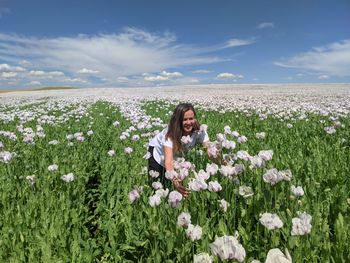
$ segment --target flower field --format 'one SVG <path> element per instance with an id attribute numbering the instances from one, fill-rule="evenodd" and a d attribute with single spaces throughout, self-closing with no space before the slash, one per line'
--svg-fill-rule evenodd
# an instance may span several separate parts
<path id="1" fill-rule="evenodd" d="M 13 94 L 0 97 L 0 262 L 224 262 L 265 262 L 269 251 L 278 247 L 285 255 L 284 262 L 288 262 L 288 252 L 294 262 L 350 262 L 350 88 L 346 86 L 335 90 L 322 88 L 285 90 L 277 88 L 241 90 L 219 89 L 215 92 L 163 92 L 153 96 L 149 92 L 94 90 L 79 95 L 77 91 L 44 92 L 26 95 Z M 192 192 L 188 198 L 184 198 L 170 185 L 152 184 L 147 169 L 147 149 L 149 140 L 166 126 L 177 102 L 193 102 L 197 112 L 197 118 L 209 135 L 211 143 L 209 151 L 223 160 L 218 164 L 211 163 L 205 149 L 198 146 L 175 161 L 176 174 L 168 175 L 179 177 Z"/>

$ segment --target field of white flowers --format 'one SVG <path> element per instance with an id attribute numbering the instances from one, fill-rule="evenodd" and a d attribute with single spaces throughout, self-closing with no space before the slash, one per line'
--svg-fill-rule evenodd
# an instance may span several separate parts
<path id="1" fill-rule="evenodd" d="M 268 262 L 350 262 L 350 85 L 309 86 L 250 85 L 122 89 L 99 89 L 5 93 L 0 96 L 0 262 L 220 262 L 228 260 L 234 262 L 265 262 L 267 258 L 277 260 Z M 186 200 L 172 187 L 167 188 L 159 183 L 150 184 L 147 172 L 147 142 L 167 125 L 171 113 L 178 102 L 192 102 L 197 110 L 197 118 L 209 135 L 211 142 L 211 151 L 226 160 L 225 165 L 217 165 L 211 162 L 202 148 L 198 146 L 175 161 L 176 174 L 192 192 Z M 279 249 L 280 255 L 272 254 Z"/>

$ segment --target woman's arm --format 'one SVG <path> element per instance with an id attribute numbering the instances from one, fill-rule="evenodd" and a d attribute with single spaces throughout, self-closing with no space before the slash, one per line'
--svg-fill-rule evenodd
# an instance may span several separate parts
<path id="1" fill-rule="evenodd" d="M 169 172 L 174 170 L 173 163 L 173 149 L 169 147 L 165 146 L 164 147 L 164 162 L 166 171 L 170 171 Z"/>
<path id="2" fill-rule="evenodd" d="M 164 147 L 164 162 L 166 171 L 169 172 L 174 170 L 173 159 L 173 149 L 169 147 L 165 146 Z M 190 190 L 189 190 L 182 185 L 182 181 L 176 178 L 175 177 L 172 181 L 176 190 L 182 194 L 185 197 L 189 196 L 190 192 Z"/>

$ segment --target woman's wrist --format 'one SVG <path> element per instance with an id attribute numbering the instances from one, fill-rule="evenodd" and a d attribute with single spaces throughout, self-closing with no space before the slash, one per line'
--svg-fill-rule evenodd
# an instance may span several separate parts
<path id="1" fill-rule="evenodd" d="M 175 182 L 180 182 L 182 180 L 180 180 L 176 177 L 175 176 L 172 180 L 173 184 Z"/>

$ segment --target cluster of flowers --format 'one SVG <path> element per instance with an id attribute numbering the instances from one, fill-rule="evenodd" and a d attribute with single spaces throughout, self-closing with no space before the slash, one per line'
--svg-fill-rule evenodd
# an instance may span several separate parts
<path id="1" fill-rule="evenodd" d="M 287 248 L 285 254 L 283 254 L 281 250 L 277 248 L 273 248 L 268 251 L 265 263 L 292 263 L 292 259 Z M 194 255 L 194 259 L 193 262 L 196 263 L 212 263 L 214 258 L 207 253 L 200 253 L 196 255 Z M 227 252 L 227 250 L 222 250 L 222 258 L 225 259 L 230 259 L 230 255 L 233 255 L 232 250 L 231 252 Z M 241 262 L 245 259 L 241 260 L 244 253 L 241 254 L 235 253 L 238 254 L 239 258 L 234 258 Z M 261 263 L 261 261 L 254 259 L 250 263 Z M 234 241 L 230 241 L 230 243 L 235 243 L 236 241 L 232 240 Z M 228 240 L 227 236 L 225 236 L 226 238 L 224 239 Z M 229 236 L 231 240 L 233 238 Z M 229 253 L 228 257 L 227 253 Z M 236 250 L 233 251 L 237 251 L 237 248 Z"/>
<path id="2" fill-rule="evenodd" d="M 169 194 L 169 203 L 170 205 L 175 207 L 182 199 L 182 195 L 181 197 L 174 192 L 169 193 L 169 189 L 163 189 L 162 186 L 160 186 L 153 186 L 157 188 L 158 188 L 155 192 L 155 194 L 149 197 L 149 203 L 151 207 L 155 207 L 160 205 L 161 204 L 161 200 L 162 198 L 166 198 L 168 195 Z"/>
<path id="3" fill-rule="evenodd" d="M 4 151 L 0 151 L 0 162 L 7 163 L 9 163 L 13 157 L 15 157 L 17 154 L 14 152 Z"/>
<path id="4" fill-rule="evenodd" d="M 31 98 L 30 107 L 23 110 L 19 108 L 24 105 L 13 105 L 16 109 L 9 112 L 8 114 L 10 117 L 11 121 L 18 120 L 20 124 L 17 126 L 17 130 L 23 134 L 23 141 L 29 143 L 33 143 L 35 137 L 42 138 L 46 136 L 42 125 L 47 124 L 52 126 L 64 123 L 72 119 L 78 121 L 83 117 L 88 115 L 88 109 L 93 102 L 92 100 L 81 98 L 72 98 L 60 99 L 52 97 L 50 100 L 40 101 L 40 105 L 35 102 L 35 98 Z M 36 131 L 29 127 L 24 127 L 24 124 L 31 121 L 37 121 L 37 127 Z M 52 115 L 48 115 L 47 112 L 51 112 Z"/>
<path id="5" fill-rule="evenodd" d="M 236 232 L 235 236 L 231 236 L 225 235 L 221 237 L 216 237 L 215 241 L 210 244 L 211 251 L 213 255 L 218 256 L 222 260 L 236 260 L 240 262 L 243 262 L 246 256 L 245 248 L 239 243 L 238 238 L 238 233 Z M 213 257 L 206 253 L 201 253 L 194 256 L 194 263 L 198 263 L 203 262 L 209 263 L 213 262 Z"/>
<path id="6" fill-rule="evenodd" d="M 154 189 L 155 189 L 155 193 L 151 196 L 149 198 L 149 205 L 152 207 L 156 207 L 160 205 L 161 204 L 161 200 L 167 197 L 168 197 L 168 202 L 169 206 L 174 208 L 178 207 L 181 202 L 183 198 L 183 196 L 177 191 L 171 191 L 169 194 L 169 189 L 163 189 L 163 185 L 159 182 L 155 182 L 151 184 Z M 128 193 L 128 198 L 130 202 L 134 202 L 138 200 L 140 196 L 143 191 L 143 187 L 135 187 L 133 190 Z"/>
<path id="7" fill-rule="evenodd" d="M 177 220 L 177 224 L 182 227 L 186 229 L 186 236 L 193 241 L 198 240 L 200 240 L 202 236 L 202 228 L 198 225 L 193 225 L 191 222 L 191 216 L 190 214 L 186 212 L 182 212 L 178 217 Z"/>
<path id="8" fill-rule="evenodd" d="M 174 191 L 170 193 L 170 195 L 169 192 L 169 189 L 163 189 L 163 185 L 159 182 L 153 182 L 152 185 L 153 189 L 155 189 L 155 191 L 154 195 L 150 196 L 149 199 L 149 203 L 151 207 L 155 207 L 160 205 L 161 201 L 162 198 L 166 198 L 168 195 L 169 194 L 169 205 L 173 207 L 176 207 L 182 199 L 182 195 L 180 196 Z M 155 171 L 150 171 L 150 176 L 156 178 L 159 176 L 159 173 Z"/>
<path id="9" fill-rule="evenodd" d="M 121 132 L 119 139 L 123 141 L 130 139 L 133 144 L 141 139 L 139 138 L 148 138 L 155 135 L 160 131 L 156 130 L 153 132 L 143 132 L 146 130 L 159 126 L 163 127 L 165 126 L 160 118 L 153 118 L 150 116 L 146 115 L 145 111 L 141 107 L 140 103 L 136 102 L 129 103 L 125 103 L 125 101 L 121 101 L 113 99 L 109 101 L 118 107 L 123 117 L 132 123 L 127 129 Z M 133 147 L 125 147 L 124 154 L 131 155 L 133 151 Z M 115 128 L 120 128 L 120 122 L 117 120 L 112 123 Z M 109 156 L 114 156 L 115 154 L 114 150 L 110 150 L 108 153 Z M 147 160 L 150 156 L 149 154 L 143 157 Z M 144 146 L 146 147 L 149 145 L 145 144 Z M 131 134 L 135 132 L 138 134 Z"/>
<path id="10" fill-rule="evenodd" d="M 183 158 L 177 158 L 174 162 L 174 170 L 170 172 L 165 172 L 165 177 L 170 180 L 176 178 L 182 181 L 189 176 L 191 171 L 194 175 L 189 181 L 188 188 L 193 191 L 198 192 L 206 190 L 213 192 L 218 192 L 222 190 L 222 187 L 219 182 L 215 180 L 213 181 L 207 182 L 211 175 L 216 174 L 218 170 L 218 166 L 215 164 L 207 164 L 206 170 L 199 170 L 197 173 L 194 165 L 187 161 Z"/>
<path id="11" fill-rule="evenodd" d="M 11 161 L 11 159 L 17 155 L 15 152 L 3 151 L 0 151 L 0 162 L 7 163 Z M 4 148 L 4 144 L 0 141 L 0 150 L 2 150 Z"/>
<path id="12" fill-rule="evenodd" d="M 72 141 L 74 139 L 79 142 L 84 142 L 85 138 L 83 132 L 77 132 L 73 134 L 70 134 L 66 135 L 66 139 L 69 141 Z"/>
<path id="13" fill-rule="evenodd" d="M 69 174 L 62 175 L 61 178 L 64 182 L 69 183 L 73 181 L 74 181 L 75 178 L 73 173 L 67 173 Z M 36 176 L 34 175 L 29 175 L 31 176 L 26 176 L 27 181 L 32 185 L 34 185 L 36 180 Z M 56 172 L 58 169 L 58 165 L 54 164 L 48 166 L 48 171 L 52 172 Z"/>
<path id="14" fill-rule="evenodd" d="M 279 182 L 282 181 L 291 181 L 293 176 L 292 175 L 291 171 L 289 169 L 285 170 L 279 171 L 275 168 L 271 168 L 273 169 L 268 169 L 264 175 L 263 174 L 263 178 L 264 182 L 274 185 Z"/>
<path id="15" fill-rule="evenodd" d="M 170 180 L 176 178 L 182 181 L 190 176 L 192 177 L 188 180 L 188 187 L 191 191 L 198 192 L 206 190 L 213 192 L 221 191 L 222 187 L 217 180 L 209 181 L 210 177 L 220 172 L 221 175 L 229 178 L 234 179 L 246 169 L 244 163 L 237 163 L 239 160 L 249 162 L 249 169 L 264 168 L 267 161 L 272 160 L 273 154 L 273 150 L 266 150 L 260 151 L 256 156 L 252 156 L 246 151 L 240 150 L 233 154 L 229 154 L 222 156 L 227 160 L 226 165 L 219 166 L 213 163 L 207 165 L 205 170 L 196 171 L 195 165 L 187 161 L 183 158 L 177 158 L 174 162 L 174 170 L 170 172 L 166 172 L 165 177 Z M 232 132 L 227 125 L 225 128 L 225 134 L 217 134 L 217 140 L 208 148 L 208 153 L 215 157 L 220 157 L 220 152 L 224 149 L 232 150 L 236 148 L 236 143 L 227 139 L 230 135 L 236 138 L 244 138 L 239 144 L 247 141 L 246 137 L 242 137 L 237 131 Z M 292 235 L 304 235 L 310 233 L 311 229 L 311 216 L 305 213 L 297 217 L 292 219 L 293 224 Z M 281 181 L 291 181 L 293 176 L 289 169 L 280 171 L 274 168 L 267 170 L 263 176 L 263 180 L 267 183 L 273 185 Z M 191 225 L 190 216 L 188 213 L 182 213 L 178 218 L 178 224 L 187 229 L 186 234 L 191 240 L 198 240 L 202 234 L 202 229 L 198 226 Z M 260 223 L 271 230 L 283 227 L 283 223 L 277 214 L 263 213 L 260 218 Z M 161 199 L 166 197 L 163 191 L 169 192 L 169 189 L 163 190 L 160 182 L 154 182 L 152 185 L 156 191 L 154 195 L 149 198 L 149 204 L 153 207 L 157 206 L 161 203 Z M 244 260 L 243 252 L 237 255 L 230 253 L 227 248 L 220 250 L 218 247 L 217 251 L 224 251 L 220 256 L 220 252 L 213 252 L 214 255 L 219 255 L 220 259 L 231 259 Z M 168 202 L 171 207 L 177 207 L 182 200 L 182 195 L 175 190 L 169 194 Z M 254 195 L 252 188 L 246 185 L 239 185 L 239 193 L 244 199 Z M 292 194 L 298 197 L 304 195 L 303 187 L 291 185 L 291 190 Z M 226 200 L 222 199 L 218 201 L 221 208 L 225 213 L 230 205 Z M 159 176 L 158 172 L 150 171 L 149 175 L 155 179 Z M 188 136 L 182 138 L 182 143 L 189 143 L 192 138 Z M 266 133 L 260 133 L 255 136 L 259 139 L 265 139 Z M 230 238 L 226 238 L 229 244 L 237 244 Z M 208 259 L 212 257 L 208 257 L 202 253 L 199 257 L 205 257 Z M 217 240 L 217 247 L 224 246 Z M 201 130 L 205 130 L 207 126 L 201 126 Z M 146 154 L 144 158 L 149 158 L 150 154 Z M 233 251 L 240 251 L 236 247 Z M 212 245 L 212 248 L 216 246 Z"/>
<path id="16" fill-rule="evenodd" d="M 62 176 L 61 177 L 61 178 L 63 181 L 68 183 L 74 181 L 75 177 L 74 179 L 74 175 L 73 173 L 70 173 L 66 174 Z M 58 170 L 58 166 L 57 164 L 53 164 L 48 166 L 48 171 L 53 172 L 59 171 Z"/>
<path id="17" fill-rule="evenodd" d="M 0 131 L 0 135 L 8 138 L 13 141 L 17 140 L 17 136 L 14 132 L 6 131 Z"/>
<path id="18" fill-rule="evenodd" d="M 305 235 L 310 233 L 311 231 L 312 226 L 311 224 L 312 216 L 306 213 L 299 213 L 298 217 L 292 218 L 292 226 L 291 235 Z M 270 230 L 278 229 L 283 227 L 283 223 L 279 216 L 277 214 L 273 213 L 262 213 L 259 220 L 261 224 Z"/>
<path id="19" fill-rule="evenodd" d="M 338 119 L 338 117 L 334 117 L 332 116 L 328 119 L 333 122 L 333 125 L 324 127 L 324 131 L 328 134 L 332 134 L 336 133 L 336 130 L 340 128 L 344 128 L 345 126 L 345 125 L 341 123 Z"/>
<path id="20" fill-rule="evenodd" d="M 268 150 L 260 151 L 256 156 L 252 156 L 246 151 L 240 150 L 235 154 L 224 154 L 223 157 L 225 163 L 229 164 L 228 167 L 221 167 L 221 171 L 223 175 L 228 176 L 236 175 L 245 170 L 243 164 L 237 164 L 233 169 L 232 164 L 238 160 L 238 159 L 250 162 L 250 169 L 261 168 L 265 167 L 267 161 L 271 160 L 273 155 L 273 150 Z M 220 157 L 220 153 L 223 149 L 232 150 L 236 148 L 236 144 L 235 141 L 227 139 L 227 136 L 232 136 L 238 140 L 236 141 L 240 144 L 246 143 L 248 140 L 246 136 L 241 135 L 236 131 L 231 131 L 230 126 L 224 126 L 224 134 L 220 133 L 215 136 L 217 140 L 209 145 L 208 151 L 208 155 L 214 158 Z M 260 139 L 264 139 L 266 135 L 264 132 L 256 133 L 256 137 Z"/>
<path id="21" fill-rule="evenodd" d="M 34 140 L 35 137 L 41 138 L 45 138 L 46 135 L 42 126 L 41 125 L 37 125 L 36 132 L 31 128 L 30 127 L 24 128 L 23 127 L 22 123 L 21 125 L 17 126 L 17 130 L 22 133 L 23 137 L 23 142 L 30 144 L 34 144 L 35 143 Z"/>
<path id="22" fill-rule="evenodd" d="M 11 100 L 9 96 L 2 98 L 1 104 L 6 108 L 7 106 L 16 108 L 8 112 L 11 114 L 0 114 L 0 119 L 5 120 L 12 120 L 16 117 L 21 117 L 21 119 L 32 119 L 39 115 L 43 115 L 48 112 L 63 111 L 65 105 L 74 103 L 79 106 L 75 111 L 69 111 L 66 115 L 60 117 L 64 118 L 68 115 L 83 113 L 85 110 L 85 104 L 99 100 L 109 101 L 119 106 L 123 110 L 128 108 L 134 108 L 146 100 L 160 100 L 176 103 L 180 101 L 192 101 L 199 108 L 223 112 L 238 111 L 243 113 L 249 116 L 256 112 L 261 120 L 271 116 L 282 121 L 297 119 L 299 115 L 302 119 L 307 119 L 307 113 L 311 113 L 341 117 L 349 113 L 349 96 L 341 89 L 344 87 L 323 87 L 317 86 L 305 88 L 303 87 L 293 87 L 293 92 L 283 87 L 275 87 L 271 86 L 265 88 L 263 93 L 257 91 L 255 87 L 246 87 L 243 95 L 240 89 L 230 89 L 231 96 L 227 96 L 227 89 L 215 89 L 215 96 L 207 89 L 203 92 L 193 91 L 187 88 L 185 92 L 178 92 L 178 89 L 170 89 L 165 93 L 151 92 L 147 89 L 136 92 L 124 90 L 122 95 L 117 91 L 111 89 L 101 96 L 91 89 L 90 92 L 86 92 L 78 94 L 67 90 L 65 94 L 53 95 L 49 102 L 45 103 L 40 99 L 48 95 L 45 93 L 37 93 L 29 98 L 23 99 L 19 97 Z M 27 106 L 25 110 L 19 108 L 19 100 L 21 105 L 29 105 L 39 101 L 44 109 L 43 111 L 29 111 Z M 140 116 L 142 111 L 139 106 L 139 111 L 128 112 L 130 119 L 134 117 Z M 58 118 L 52 115 L 48 116 L 48 121 L 58 122 Z M 140 122 L 142 120 L 138 119 L 134 121 Z"/>

